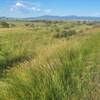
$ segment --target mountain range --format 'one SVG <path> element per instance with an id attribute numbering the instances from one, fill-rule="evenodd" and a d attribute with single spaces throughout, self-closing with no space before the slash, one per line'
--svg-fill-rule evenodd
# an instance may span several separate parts
<path id="1" fill-rule="evenodd" d="M 0 17 L 0 20 L 77 20 L 81 21 L 80 20 L 84 21 L 88 21 L 86 20 L 91 21 L 100 21 L 100 17 L 94 17 L 90 16 L 92 17 L 88 16 L 55 16 L 49 15 L 46 15 L 37 17 L 21 18 L 17 18 L 5 17 Z"/>

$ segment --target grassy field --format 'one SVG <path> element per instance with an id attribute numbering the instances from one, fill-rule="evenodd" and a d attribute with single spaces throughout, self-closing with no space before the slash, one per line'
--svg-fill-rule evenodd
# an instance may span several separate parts
<path id="1" fill-rule="evenodd" d="M 100 69 L 100 29 L 96 23 L 83 22 L 79 22 L 73 21 L 74 22 L 66 21 L 38 21 L 32 22 L 20 21 L 22 22 L 17 21 L 13 22 L 12 21 L 10 22 L 6 22 L 10 25 L 9 28 L 5 28 L 1 27 L 0 30 L 0 100 L 99 100 L 100 96 Z"/>

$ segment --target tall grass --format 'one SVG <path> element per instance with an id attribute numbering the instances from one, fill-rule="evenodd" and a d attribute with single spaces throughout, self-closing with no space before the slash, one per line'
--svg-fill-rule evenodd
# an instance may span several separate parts
<path id="1" fill-rule="evenodd" d="M 26 62 L 14 68 L 12 68 L 5 77 L 6 78 L 2 78 L 0 82 L 0 100 L 99 100 L 99 87 L 98 89 L 95 83 L 99 81 L 97 79 L 94 83 L 94 79 L 95 75 L 99 76 L 100 73 L 99 72 L 94 74 L 96 68 L 97 69 L 98 69 L 97 64 L 100 61 L 96 62 L 98 61 L 93 59 L 95 59 L 97 55 L 97 51 L 94 50 L 100 50 L 99 43 L 100 34 L 90 38 L 84 42 L 80 43 L 73 41 L 75 43 L 69 43 L 73 45 L 66 46 L 66 45 L 61 49 L 55 54 L 56 53 L 51 54 L 53 55 L 52 58 L 45 57 L 42 61 L 38 59 L 38 61 Z M 41 56 L 40 59 L 42 59 Z"/>
<path id="2" fill-rule="evenodd" d="M 74 35 L 68 40 L 66 37 L 67 32 L 65 35 L 62 35 L 66 38 L 62 38 L 57 39 L 53 37 L 58 32 L 67 31 L 69 26 L 73 30 L 79 31 L 88 28 L 86 27 L 90 28 L 93 26 L 83 25 L 76 25 L 74 26 L 75 23 L 65 23 L 67 22 L 59 23 L 45 23 L 37 22 L 33 24 L 28 22 L 29 25 L 28 28 L 25 23 L 18 23 L 20 22 L 16 23 L 16 27 L 7 29 L 0 29 L 0 84 L 0 100 L 91 100 L 91 99 L 95 100 L 99 100 L 100 96 L 99 95 L 99 77 L 100 73 L 99 68 L 100 62 L 99 64 L 100 58 L 100 43 L 99 45 L 100 39 L 100 34 L 98 34 L 94 35 L 92 32 L 91 37 L 89 33 L 86 37 L 81 37 L 85 34 L 82 33 L 82 36 L 78 34 Z M 4 75 L 6 73 L 8 74 L 1 76 L 2 71 Z M 14 67 L 12 68 L 8 68 L 12 66 Z M 23 26 L 25 28 L 22 30 Z"/>

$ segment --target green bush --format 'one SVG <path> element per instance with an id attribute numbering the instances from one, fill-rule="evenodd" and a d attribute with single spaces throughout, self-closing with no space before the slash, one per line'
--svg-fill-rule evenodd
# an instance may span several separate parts
<path id="1" fill-rule="evenodd" d="M 3 21 L 2 23 L 1 21 L 1 26 L 4 28 L 9 28 L 9 24 L 8 23 Z"/>
<path id="2" fill-rule="evenodd" d="M 64 31 L 61 33 L 56 33 L 54 36 L 54 37 L 59 38 L 68 37 L 76 34 L 76 31 L 72 30 L 68 30 L 70 31 Z"/>
<path id="3" fill-rule="evenodd" d="M 16 27 L 16 25 L 11 23 L 10 26 L 11 27 Z"/>

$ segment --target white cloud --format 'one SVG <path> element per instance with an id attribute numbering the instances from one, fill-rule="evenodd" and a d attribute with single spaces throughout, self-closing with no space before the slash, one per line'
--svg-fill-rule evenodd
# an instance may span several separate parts
<path id="1" fill-rule="evenodd" d="M 34 11 L 36 11 L 36 8 L 34 7 L 30 8 Z"/>
<path id="2" fill-rule="evenodd" d="M 50 9 L 44 10 L 46 14 L 47 12 L 48 14 L 52 12 L 52 10 Z"/>
<path id="3" fill-rule="evenodd" d="M 18 9 L 25 8 L 27 7 L 22 3 L 18 2 L 15 3 L 17 4 L 12 5 L 10 9 L 11 13 L 12 12 Z"/>
<path id="4" fill-rule="evenodd" d="M 41 11 L 41 9 L 36 7 L 35 7 L 30 8 L 34 11 Z"/>
<path id="5" fill-rule="evenodd" d="M 25 5 L 19 2 L 17 2 L 15 6 L 18 7 L 25 7 Z"/>
<path id="6" fill-rule="evenodd" d="M 10 11 L 13 12 L 14 10 L 13 6 L 12 8 L 11 6 Z"/>
<path id="7" fill-rule="evenodd" d="M 41 9 L 39 8 L 37 8 L 37 11 L 41 11 Z"/>
<path id="8" fill-rule="evenodd" d="M 35 4 L 32 3 L 32 4 L 28 2 L 29 3 L 25 2 L 24 2 L 20 1 L 22 2 L 17 2 L 13 5 L 11 6 L 10 11 L 12 12 L 18 10 L 22 11 L 23 13 L 23 9 L 25 12 L 25 10 L 31 12 L 29 11 L 33 12 L 31 11 L 36 12 L 41 12 L 47 14 L 49 14 L 53 11 L 50 9 L 42 9 L 41 6 L 39 6 Z"/>

